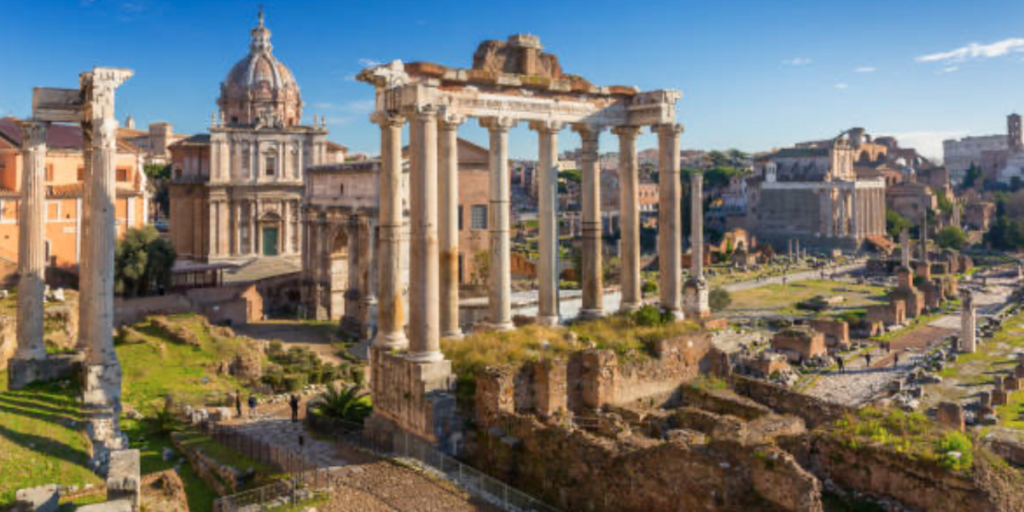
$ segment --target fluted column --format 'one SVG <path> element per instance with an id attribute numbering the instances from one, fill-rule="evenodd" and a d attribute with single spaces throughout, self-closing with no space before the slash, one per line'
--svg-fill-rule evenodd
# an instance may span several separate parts
<path id="1" fill-rule="evenodd" d="M 116 88 L 132 75 L 132 71 L 107 68 L 95 68 L 93 72 L 81 74 L 81 84 L 84 96 L 84 108 L 82 124 L 83 147 L 91 149 L 86 162 L 84 191 L 85 203 L 83 223 L 87 225 L 88 238 L 84 238 L 80 274 L 88 275 L 89 285 L 84 293 L 80 293 L 80 304 L 88 304 L 85 314 L 80 316 L 80 334 L 84 337 L 85 349 L 84 401 L 87 406 L 111 407 L 115 414 L 120 410 L 121 382 L 121 370 L 113 344 L 114 296 L 114 252 L 117 235 L 115 217 L 117 138 L 118 123 L 114 111 L 114 95 Z M 120 437 L 110 437 L 110 447 L 120 447 Z"/>
<path id="2" fill-rule="evenodd" d="M 43 337 L 44 331 L 45 245 L 45 163 L 47 151 L 46 141 L 49 123 L 33 121 L 19 122 L 22 138 L 22 168 L 21 201 L 19 211 L 19 259 L 18 263 L 19 281 L 17 298 L 18 310 L 16 360 L 41 360 L 46 358 L 46 350 Z"/>
<path id="3" fill-rule="evenodd" d="M 602 222 L 600 208 L 600 170 L 598 158 L 600 129 L 593 126 L 580 124 L 572 128 L 580 135 L 582 142 L 582 208 L 583 222 L 582 245 L 582 271 L 581 275 L 582 299 L 581 317 L 592 318 L 603 316 Z"/>
<path id="4" fill-rule="evenodd" d="M 563 123 L 549 122 L 533 122 L 530 127 L 538 132 L 539 151 L 537 172 L 538 190 L 538 215 L 539 233 L 538 250 L 539 254 L 538 269 L 538 291 L 539 295 L 537 323 L 541 325 L 550 326 L 558 325 L 560 318 L 559 305 L 558 246 L 558 190 L 557 186 L 558 172 L 557 167 L 558 133 L 563 127 Z"/>
<path id="5" fill-rule="evenodd" d="M 642 303 L 640 243 L 639 180 L 636 150 L 636 140 L 640 130 L 639 126 L 619 126 L 612 130 L 619 138 L 620 228 L 621 265 L 620 280 L 622 298 L 621 303 L 621 311 L 631 311 L 640 307 Z"/>
<path id="6" fill-rule="evenodd" d="M 440 329 L 442 338 L 462 338 L 462 332 L 459 326 L 459 243 L 458 220 L 459 189 L 458 146 L 458 127 L 464 122 L 464 118 L 448 115 L 438 118 L 439 194 L 439 220 L 440 268 Z"/>
<path id="7" fill-rule="evenodd" d="M 489 130 L 490 205 L 489 214 L 490 259 L 489 266 L 489 321 L 492 328 L 499 330 L 509 330 L 513 328 L 511 306 L 510 205 L 510 181 L 508 163 L 508 131 L 518 123 L 508 118 L 486 118 L 480 120 L 481 126 Z"/>
<path id="8" fill-rule="evenodd" d="M 404 313 L 402 291 L 401 258 L 401 240 L 403 224 L 402 183 L 402 129 L 405 119 L 397 114 L 376 113 L 373 120 L 381 127 L 381 159 L 378 180 L 379 257 L 378 262 L 378 331 L 374 343 L 375 347 L 404 349 L 409 345 L 404 331 Z"/>
<path id="9" fill-rule="evenodd" d="M 698 172 L 692 172 L 690 176 L 691 200 L 691 262 L 690 277 L 685 289 L 684 314 L 691 319 L 704 318 L 710 315 L 710 310 L 708 306 L 708 286 L 703 274 L 703 225 L 704 221 L 703 210 L 703 174 Z"/>
<path id="10" fill-rule="evenodd" d="M 658 134 L 659 146 L 659 222 L 658 226 L 659 278 L 659 289 L 662 309 L 672 314 L 678 319 L 682 319 L 681 296 L 681 256 L 682 252 L 680 158 L 680 138 L 683 128 L 681 124 L 663 124 L 652 128 Z"/>
<path id="11" fill-rule="evenodd" d="M 410 338 L 408 359 L 417 363 L 443 360 L 440 346 L 439 261 L 437 220 L 438 216 L 438 173 L 437 108 L 433 106 L 416 106 L 407 113 L 410 123 L 410 217 L 412 237 L 409 292 L 410 298 Z"/>

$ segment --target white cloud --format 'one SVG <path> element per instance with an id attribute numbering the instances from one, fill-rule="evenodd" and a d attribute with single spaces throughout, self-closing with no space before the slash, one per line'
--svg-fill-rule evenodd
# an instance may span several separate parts
<path id="1" fill-rule="evenodd" d="M 959 67 L 955 65 L 945 67 L 939 71 L 940 74 L 951 73 L 955 72 L 959 70 Z"/>
<path id="2" fill-rule="evenodd" d="M 999 57 L 1011 53 L 1024 51 L 1024 38 L 1009 38 L 988 44 L 981 44 L 973 42 L 961 47 L 948 51 L 929 54 L 917 57 L 916 62 L 960 62 L 971 59 Z"/>
<path id="3" fill-rule="evenodd" d="M 886 135 L 894 137 L 898 140 L 901 147 L 908 148 L 915 148 L 922 155 L 935 160 L 941 160 L 943 156 L 942 141 L 949 139 L 960 138 L 968 134 L 963 130 L 949 130 L 947 131 L 929 131 L 903 132 L 880 134 L 875 137 Z"/>
<path id="4" fill-rule="evenodd" d="M 788 59 L 781 61 L 784 65 L 797 67 L 810 65 L 813 59 L 801 57 L 795 57 L 797 58 Z"/>
<path id="5" fill-rule="evenodd" d="M 311 105 L 319 111 L 325 111 L 338 113 L 340 115 L 359 115 L 371 113 L 375 109 L 376 105 L 375 99 L 367 99 L 365 100 L 356 100 L 340 104 L 328 102 L 315 102 Z M 331 116 L 326 116 L 330 120 Z"/>
<path id="6" fill-rule="evenodd" d="M 855 72 L 860 73 L 872 73 L 876 71 L 876 68 L 871 66 L 860 66 L 855 69 Z"/>
<path id="7" fill-rule="evenodd" d="M 367 58 L 361 58 L 358 62 L 361 67 L 366 68 L 370 68 L 379 66 L 383 64 L 382 62 Z"/>
<path id="8" fill-rule="evenodd" d="M 834 86 L 835 89 L 840 90 L 845 90 L 849 88 L 849 85 L 845 83 L 836 83 Z"/>

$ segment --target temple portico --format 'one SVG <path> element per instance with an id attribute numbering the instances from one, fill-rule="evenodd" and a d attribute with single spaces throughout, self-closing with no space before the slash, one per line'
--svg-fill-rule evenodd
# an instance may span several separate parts
<path id="1" fill-rule="evenodd" d="M 486 222 L 490 243 L 488 258 L 488 329 L 513 329 L 510 219 L 509 132 L 523 123 L 538 133 L 539 325 L 554 325 L 560 322 L 558 295 L 557 162 L 559 132 L 568 127 L 578 134 L 583 147 L 582 318 L 604 316 L 599 146 L 601 132 L 609 129 L 618 136 L 623 167 L 623 309 L 631 310 L 641 306 L 638 191 L 636 137 L 645 125 L 658 135 L 660 150 L 660 185 L 659 256 L 661 272 L 661 308 L 682 319 L 680 135 L 683 127 L 675 122 L 675 104 L 681 93 L 671 90 L 642 92 L 630 87 L 596 87 L 579 77 L 562 74 L 554 56 L 542 53 L 536 37 L 518 35 L 505 42 L 490 41 L 482 44 L 472 70 L 460 70 L 427 63 L 391 63 L 364 70 L 357 78 L 376 88 L 376 110 L 372 117 L 381 128 L 381 170 L 379 182 L 379 329 L 370 357 L 375 412 L 370 424 L 383 429 L 399 427 L 434 441 L 446 436 L 438 427 L 448 407 L 453 376 L 440 348 L 442 337 L 461 337 L 458 320 L 457 259 L 458 186 L 454 149 L 458 128 L 474 117 L 489 134 L 489 203 Z M 409 217 L 410 227 L 409 314 L 407 346 L 402 321 L 399 234 L 402 228 L 401 128 L 409 122 Z M 693 275 L 701 282 L 699 266 Z M 706 311 L 706 283 L 702 301 Z"/>

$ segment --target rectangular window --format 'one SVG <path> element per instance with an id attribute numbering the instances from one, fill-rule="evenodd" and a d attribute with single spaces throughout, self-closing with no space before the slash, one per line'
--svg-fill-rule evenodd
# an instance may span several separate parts
<path id="1" fill-rule="evenodd" d="M 54 173 L 53 164 L 48 164 L 46 165 L 45 174 L 45 181 L 48 182 L 52 182 L 54 179 Z"/>
<path id="2" fill-rule="evenodd" d="M 84 167 L 79 167 L 77 170 L 77 181 L 84 181 L 85 177 L 85 171 Z"/>
<path id="3" fill-rule="evenodd" d="M 471 229 L 476 230 L 486 230 L 488 227 L 488 207 L 485 205 L 471 205 Z"/>
<path id="4" fill-rule="evenodd" d="M 276 156 L 266 156 L 266 164 L 265 173 L 267 176 L 271 176 L 275 175 L 276 171 Z"/>
<path id="5" fill-rule="evenodd" d="M 126 182 L 130 180 L 128 178 L 129 174 L 129 169 L 119 168 L 116 171 L 116 182 Z"/>

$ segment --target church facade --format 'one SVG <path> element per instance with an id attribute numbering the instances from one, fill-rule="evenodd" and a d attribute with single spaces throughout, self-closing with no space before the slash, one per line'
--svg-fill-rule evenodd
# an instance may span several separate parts
<path id="1" fill-rule="evenodd" d="M 217 113 L 212 117 L 209 133 L 193 136 L 171 145 L 172 179 L 169 187 L 172 240 L 179 257 L 201 261 L 248 261 L 256 258 L 280 256 L 299 256 L 302 245 L 300 223 L 304 170 L 311 166 L 344 161 L 345 147 L 327 141 L 327 131 L 323 124 L 302 125 L 302 101 L 298 85 L 290 70 L 273 56 L 269 30 L 261 12 L 257 26 L 252 30 L 249 54 L 232 67 L 221 87 Z"/>

